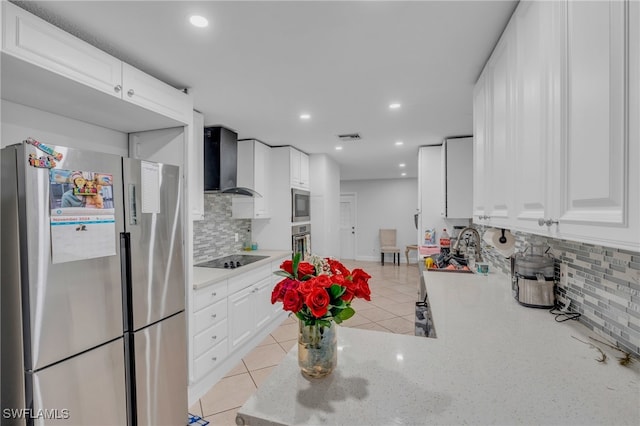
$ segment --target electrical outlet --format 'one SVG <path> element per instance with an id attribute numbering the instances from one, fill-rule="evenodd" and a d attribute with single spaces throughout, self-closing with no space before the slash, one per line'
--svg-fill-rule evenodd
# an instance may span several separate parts
<path id="1" fill-rule="evenodd" d="M 236 233 L 234 234 L 235 242 L 238 242 L 239 241 L 239 237 L 238 233 Z"/>
<path id="2" fill-rule="evenodd" d="M 565 263 L 561 263 L 560 266 L 560 286 L 566 288 L 568 284 L 568 265 Z"/>

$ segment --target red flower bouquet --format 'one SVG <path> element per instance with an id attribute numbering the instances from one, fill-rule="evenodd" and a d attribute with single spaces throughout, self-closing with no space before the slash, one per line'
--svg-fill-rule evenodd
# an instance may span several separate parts
<path id="1" fill-rule="evenodd" d="M 280 266 L 280 270 L 274 273 L 285 278 L 273 288 L 271 299 L 272 304 L 282 301 L 284 310 L 292 312 L 306 325 L 330 326 L 332 320 L 339 324 L 353 316 L 356 311 L 350 306 L 353 298 L 360 298 L 370 301 L 370 289 L 368 283 L 370 276 L 363 269 L 355 269 L 351 272 L 341 263 L 334 259 L 311 256 L 309 261 L 301 261 L 299 252 L 290 260 L 284 261 Z"/>

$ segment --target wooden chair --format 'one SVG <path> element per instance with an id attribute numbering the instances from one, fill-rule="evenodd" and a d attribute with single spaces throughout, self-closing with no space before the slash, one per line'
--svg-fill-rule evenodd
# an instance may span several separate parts
<path id="1" fill-rule="evenodd" d="M 379 232 L 380 244 L 381 260 L 381 264 L 384 265 L 384 257 L 386 253 L 392 253 L 393 257 L 394 265 L 396 262 L 396 254 L 397 258 L 398 266 L 400 263 L 400 248 L 396 246 L 396 229 L 380 229 Z"/>

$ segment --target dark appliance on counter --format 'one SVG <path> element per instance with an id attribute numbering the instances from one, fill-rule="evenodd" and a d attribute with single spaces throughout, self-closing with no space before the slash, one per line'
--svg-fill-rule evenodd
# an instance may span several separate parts
<path id="1" fill-rule="evenodd" d="M 297 189 L 291 189 L 292 211 L 292 222 L 306 222 L 310 221 L 310 192 L 308 191 Z"/>
<path id="2" fill-rule="evenodd" d="M 215 259 L 195 265 L 197 267 L 217 268 L 230 269 L 234 269 L 266 258 L 270 256 L 258 255 L 234 254 Z"/>
<path id="3" fill-rule="evenodd" d="M 301 255 L 301 259 L 307 258 L 311 253 L 310 224 L 304 225 L 296 225 L 292 226 L 292 250 L 293 254 L 300 253 Z"/>
<path id="4" fill-rule="evenodd" d="M 184 264 L 181 207 L 181 175 L 179 167 L 57 146 L 45 146 L 31 139 L 2 149 L 2 237 L 0 248 L 2 263 L 1 291 L 2 335 L 2 409 L 24 410 L 19 419 L 3 419 L 2 424 L 45 424 L 38 413 L 53 413 L 59 424 L 83 424 L 136 425 L 185 424 L 187 412 L 187 371 Z"/>
<path id="5" fill-rule="evenodd" d="M 238 159 L 237 148 L 237 143 L 238 137 L 237 133 L 227 128 L 220 126 L 204 127 L 204 187 L 205 193 L 220 193 L 262 197 L 259 193 L 250 188 L 236 186 L 237 184 L 237 163 Z"/>
<path id="6" fill-rule="evenodd" d="M 518 253 L 511 258 L 512 293 L 515 299 L 523 306 L 539 308 L 551 308 L 555 306 L 555 259 L 545 253 L 541 246 L 531 246 L 531 253 Z"/>

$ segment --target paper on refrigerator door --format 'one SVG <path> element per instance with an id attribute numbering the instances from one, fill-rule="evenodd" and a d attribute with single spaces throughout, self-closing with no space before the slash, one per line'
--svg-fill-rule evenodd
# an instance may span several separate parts
<path id="1" fill-rule="evenodd" d="M 142 213 L 160 213 L 160 170 L 159 165 L 160 164 L 142 161 L 141 164 L 141 191 Z"/>
<path id="2" fill-rule="evenodd" d="M 113 201 L 113 175 L 98 172 L 52 169 L 50 173 L 49 187 L 50 199 L 50 222 L 52 263 L 60 263 L 116 255 L 116 240 L 115 211 Z"/>

